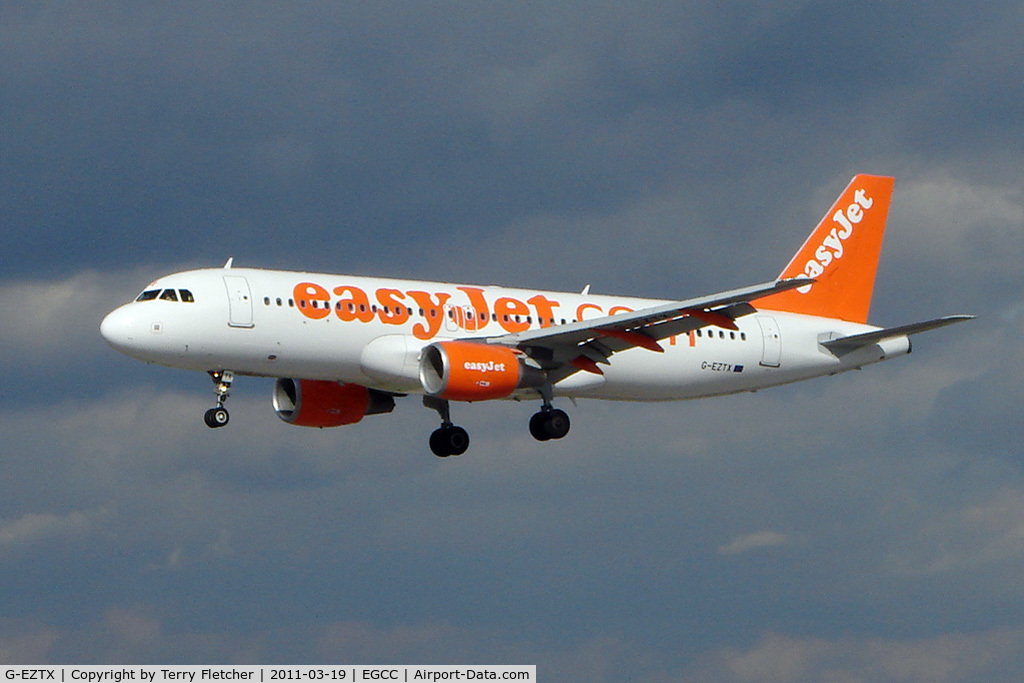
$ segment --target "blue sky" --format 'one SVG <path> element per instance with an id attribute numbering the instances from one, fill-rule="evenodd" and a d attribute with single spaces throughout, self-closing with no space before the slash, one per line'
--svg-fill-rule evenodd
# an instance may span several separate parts
<path id="1" fill-rule="evenodd" d="M 1024 209 L 1021 127 L 1024 13 L 1017 4 L 645 3 L 254 3 L 5 4 L 0 13 L 0 347 L 4 349 L 0 505 L 0 662 L 244 662 L 535 663 L 546 681 L 994 681 L 1011 679 L 1024 666 L 1024 473 L 1021 444 Z M 580 402 L 569 439 L 538 445 L 525 430 L 533 405 L 463 406 L 457 418 L 474 436 L 470 454 L 442 462 L 425 447 L 437 416 L 408 399 L 393 414 L 332 431 L 293 429 L 272 415 L 269 381 L 243 378 L 234 385 L 230 428 L 211 432 L 201 422 L 212 391 L 207 377 L 137 363 L 107 348 L 97 334 L 101 317 L 162 273 L 221 263 L 452 280 L 683 299 L 775 277 L 852 175 L 862 171 L 897 178 L 871 321 L 890 326 L 951 313 L 976 313 L 975 322 L 919 337 L 912 356 L 843 376 L 738 397 L 650 406 Z"/>

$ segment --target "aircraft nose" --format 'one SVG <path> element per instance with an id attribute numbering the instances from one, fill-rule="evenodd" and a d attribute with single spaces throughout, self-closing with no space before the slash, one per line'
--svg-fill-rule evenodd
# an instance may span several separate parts
<path id="1" fill-rule="evenodd" d="M 119 350 L 130 348 L 133 344 L 135 333 L 133 329 L 131 313 L 122 306 L 108 314 L 101 323 L 100 330 L 101 335 L 109 345 Z"/>

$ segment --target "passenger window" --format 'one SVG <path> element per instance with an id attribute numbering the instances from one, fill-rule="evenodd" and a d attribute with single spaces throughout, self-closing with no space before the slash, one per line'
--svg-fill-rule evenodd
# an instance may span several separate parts
<path id="1" fill-rule="evenodd" d="M 266 306 L 269 306 L 270 304 L 270 298 L 268 297 L 264 297 L 264 302 Z"/>
<path id="2" fill-rule="evenodd" d="M 277 298 L 276 301 L 276 305 L 279 307 L 283 306 L 282 305 L 282 300 L 281 298 Z"/>
<path id="3" fill-rule="evenodd" d="M 194 299 L 192 293 L 188 290 L 182 288 L 179 292 L 182 302 L 193 303 Z"/>
<path id="4" fill-rule="evenodd" d="M 162 300 L 178 302 L 178 298 L 175 290 L 171 289 L 166 289 L 160 296 L 161 301 Z"/>
<path id="5" fill-rule="evenodd" d="M 160 294 L 160 290 L 150 290 L 142 292 L 137 298 L 136 301 L 148 301 L 156 299 L 159 294 Z"/>

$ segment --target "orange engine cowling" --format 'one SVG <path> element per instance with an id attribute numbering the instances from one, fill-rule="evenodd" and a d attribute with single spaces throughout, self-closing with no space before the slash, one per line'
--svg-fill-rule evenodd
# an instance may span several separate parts
<path id="1" fill-rule="evenodd" d="M 542 370 L 523 364 L 520 354 L 509 348 L 474 342 L 456 341 L 446 341 L 427 345 L 421 353 L 419 371 L 421 384 L 428 395 L 448 400 L 475 401 L 498 399 L 509 397 L 516 389 L 541 385 L 544 380 Z"/>
<path id="2" fill-rule="evenodd" d="M 318 380 L 295 380 L 281 377 L 275 384 L 273 395 L 273 405 L 276 413 L 285 422 L 298 426 L 324 428 L 357 423 L 366 415 L 391 412 L 394 408 L 394 400 L 390 395 L 370 389 L 362 385 Z"/>

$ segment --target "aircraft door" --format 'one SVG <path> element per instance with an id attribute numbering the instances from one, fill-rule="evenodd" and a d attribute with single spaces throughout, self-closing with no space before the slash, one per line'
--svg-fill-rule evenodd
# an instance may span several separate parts
<path id="1" fill-rule="evenodd" d="M 229 305 L 229 326 L 244 328 L 254 328 L 252 298 L 247 280 L 244 276 L 227 275 L 223 277 L 227 292 Z"/>
<path id="2" fill-rule="evenodd" d="M 756 318 L 762 332 L 763 346 L 762 358 L 760 364 L 767 367 L 779 367 L 781 360 L 781 336 L 780 329 L 774 317 L 759 314 Z"/>

